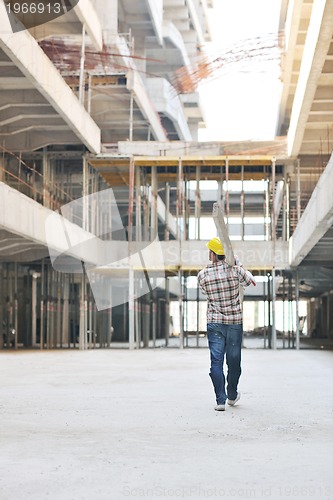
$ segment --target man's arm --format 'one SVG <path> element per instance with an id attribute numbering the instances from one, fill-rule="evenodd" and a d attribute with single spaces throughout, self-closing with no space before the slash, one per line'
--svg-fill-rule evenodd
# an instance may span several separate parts
<path id="1" fill-rule="evenodd" d="M 249 279 L 250 277 L 251 283 L 249 284 L 253 284 L 255 286 L 257 285 L 255 280 L 251 272 L 245 269 L 244 268 L 238 256 L 236 254 L 235 257 L 235 265 L 240 267 L 245 271 L 247 275 Z M 245 286 L 250 286 L 248 285 L 242 285 Z"/>
<path id="2" fill-rule="evenodd" d="M 235 266 L 239 279 L 240 284 L 244 287 L 250 286 L 252 283 L 255 287 L 256 285 L 256 283 L 252 274 L 248 271 L 243 268 L 244 267 L 239 266 Z"/>

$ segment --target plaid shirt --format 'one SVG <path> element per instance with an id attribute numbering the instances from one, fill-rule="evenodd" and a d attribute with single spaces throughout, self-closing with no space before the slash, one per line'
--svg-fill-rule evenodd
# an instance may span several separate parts
<path id="1" fill-rule="evenodd" d="M 198 273 L 198 282 L 201 289 L 207 296 L 207 323 L 242 324 L 242 308 L 239 293 L 239 285 L 245 287 L 249 286 L 252 282 L 250 278 L 242 267 L 238 266 L 231 267 L 224 261 L 217 261 L 219 262 L 209 264 L 202 270 Z"/>

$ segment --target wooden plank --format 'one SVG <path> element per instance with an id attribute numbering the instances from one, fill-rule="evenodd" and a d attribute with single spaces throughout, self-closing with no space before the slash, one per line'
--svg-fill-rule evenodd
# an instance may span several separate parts
<path id="1" fill-rule="evenodd" d="M 218 234 L 224 248 L 226 257 L 226 262 L 231 266 L 235 266 L 235 258 L 231 243 L 229 238 L 228 231 L 226 224 L 225 224 L 223 211 L 218 203 L 214 203 L 213 208 L 213 212 L 212 214 Z"/>

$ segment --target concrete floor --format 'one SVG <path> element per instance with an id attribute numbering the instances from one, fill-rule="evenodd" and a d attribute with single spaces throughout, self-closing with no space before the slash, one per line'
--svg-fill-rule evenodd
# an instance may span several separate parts
<path id="1" fill-rule="evenodd" d="M 135 352 L 123 350 L 24 352 L 0 352 L 0 402 L 1 424 L 0 449 L 0 500 L 56 499 L 91 500 L 134 498 L 236 498 L 269 499 L 298 498 L 332 499 L 333 442 L 333 353 L 329 351 L 279 351 L 243 350 L 243 373 L 240 386 L 242 397 L 239 406 L 215 413 L 213 391 L 208 374 L 209 357 L 207 349 L 166 350 L 157 349 Z"/>

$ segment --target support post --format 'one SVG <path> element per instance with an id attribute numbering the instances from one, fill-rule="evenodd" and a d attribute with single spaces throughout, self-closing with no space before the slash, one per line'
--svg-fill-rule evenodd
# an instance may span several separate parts
<path id="1" fill-rule="evenodd" d="M 229 203 L 229 164 L 228 159 L 227 157 L 225 163 L 226 175 L 225 179 L 226 183 L 226 195 L 225 212 L 227 221 L 227 225 L 229 221 L 229 212 L 230 208 Z"/>
<path id="2" fill-rule="evenodd" d="M 183 304 L 183 296 L 182 275 L 182 271 L 179 267 L 178 271 L 179 289 L 179 311 L 180 329 L 179 348 L 182 349 L 184 348 L 184 325 Z"/>
<path id="3" fill-rule="evenodd" d="M 276 277 L 275 273 L 275 269 L 273 266 L 272 273 L 272 330 L 271 328 L 272 333 L 271 337 L 272 341 L 272 350 L 276 350 L 277 346 L 277 342 L 276 323 L 276 288 L 275 277 Z"/>
<path id="4" fill-rule="evenodd" d="M 263 283 L 263 313 L 264 333 L 264 349 L 266 349 L 267 345 L 267 326 L 269 327 L 269 323 L 268 325 L 266 325 L 266 302 L 267 304 L 266 297 L 267 299 L 266 290 L 266 280 L 264 280 Z M 267 280 L 267 285 L 268 283 L 269 277 L 266 272 L 265 278 L 266 276 Z"/>
<path id="5" fill-rule="evenodd" d="M 271 221 L 272 239 L 274 243 L 276 239 L 276 222 L 275 207 L 275 203 L 276 183 L 276 161 L 274 156 L 272 159 L 272 192 L 271 217 Z"/>
<path id="6" fill-rule="evenodd" d="M 165 219 L 165 228 L 164 237 L 165 241 L 168 241 L 169 239 L 170 234 L 169 227 L 170 204 L 170 184 L 168 183 L 166 183 L 166 200 Z"/>
<path id="7" fill-rule="evenodd" d="M 245 228 L 244 226 L 245 206 L 245 202 L 244 183 L 244 165 L 242 165 L 241 168 L 241 196 L 240 200 L 241 204 L 241 236 L 242 242 L 244 239 Z"/>
<path id="8" fill-rule="evenodd" d="M 69 278 L 67 274 L 64 275 L 63 286 L 63 312 L 62 321 L 61 338 L 61 342 L 62 346 L 69 343 Z"/>
<path id="9" fill-rule="evenodd" d="M 196 240 L 200 240 L 200 225 L 201 207 L 200 186 L 200 174 L 201 172 L 200 165 L 196 165 L 196 181 L 195 202 L 195 236 Z M 222 190 L 222 184 L 221 182 L 221 192 Z"/>
<path id="10" fill-rule="evenodd" d="M 37 339 L 36 341 L 37 329 L 37 277 L 39 276 L 36 272 L 32 272 L 32 300 L 31 304 L 32 310 L 31 321 L 32 321 L 31 325 L 32 337 L 32 347 L 36 347 Z"/>
<path id="11" fill-rule="evenodd" d="M 40 313 L 40 349 L 44 349 L 44 324 L 45 318 L 44 320 L 45 308 L 45 264 L 44 259 L 42 259 L 41 270 L 41 292 Z"/>
<path id="12" fill-rule="evenodd" d="M 87 326 L 86 303 L 86 286 L 85 275 L 83 274 L 81 278 L 80 293 L 80 314 L 79 337 L 79 350 L 83 350 L 87 348 Z"/>
<path id="13" fill-rule="evenodd" d="M 4 322 L 4 318 L 3 311 L 4 313 L 3 304 L 4 299 L 3 276 L 3 264 L 0 263 L 0 349 L 4 348 L 3 347 L 3 341 L 4 325 L 3 327 Z M 1 178 L 1 169 L 0 171 L 0 180 Z"/>
<path id="14" fill-rule="evenodd" d="M 137 166 L 135 172 L 136 187 L 135 191 L 136 199 L 136 214 L 135 218 L 136 236 L 136 241 L 138 242 L 142 240 L 141 217 L 142 219 L 141 210 L 141 174 L 140 167 Z"/>
<path id="15" fill-rule="evenodd" d="M 43 149 L 43 204 L 44 206 L 49 208 L 50 204 L 49 203 L 49 194 L 48 190 L 49 186 L 48 178 L 49 174 L 49 163 L 47 153 L 47 149 L 45 146 Z"/>
<path id="16" fill-rule="evenodd" d="M 85 64 L 85 34 L 86 32 L 85 25 L 83 22 L 82 31 L 82 37 L 81 50 L 80 67 L 79 88 L 79 102 L 83 105 L 84 105 L 85 85 L 85 76 L 84 72 Z"/>
<path id="17" fill-rule="evenodd" d="M 165 312 L 165 347 L 168 347 L 169 343 L 170 323 L 170 297 L 169 284 L 169 280 L 167 276 L 165 276 L 165 289 L 166 293 Z"/>
<path id="18" fill-rule="evenodd" d="M 14 268 L 14 321 L 15 335 L 14 344 L 16 350 L 18 347 L 18 295 L 18 267 L 17 263 L 15 263 Z"/>
<path id="19" fill-rule="evenodd" d="M 131 265 L 131 259 L 129 259 L 129 289 L 128 305 L 129 321 L 129 329 L 128 333 L 129 337 L 129 349 L 132 350 L 135 348 L 135 297 L 135 286 L 134 282 L 135 274 L 133 269 Z M 129 196 L 128 219 L 128 242 L 129 248 L 128 255 L 131 256 L 131 251 L 133 236 L 133 216 L 134 194 L 135 173 L 135 169 L 134 158 L 132 157 L 130 161 L 129 182 Z"/>
<path id="20" fill-rule="evenodd" d="M 282 225 L 282 240 L 285 241 L 287 240 L 286 221 L 286 214 L 287 206 L 286 202 L 287 186 L 286 179 L 284 176 L 283 183 L 283 211 L 282 218 L 283 218 Z"/>
<path id="21" fill-rule="evenodd" d="M 290 178 L 288 174 L 286 185 L 286 240 L 289 241 L 290 237 Z"/>
<path id="22" fill-rule="evenodd" d="M 269 222 L 269 180 L 266 180 L 265 200 L 265 215 L 266 229 L 265 234 L 266 232 L 266 241 L 269 241 L 271 238 L 271 230 L 270 232 L 271 226 Z"/>
<path id="23" fill-rule="evenodd" d="M 158 225 L 157 202 L 158 191 L 157 174 L 157 167 L 155 166 L 151 166 L 151 224 L 150 222 L 151 228 L 151 240 L 155 239 L 158 233 Z"/>
<path id="24" fill-rule="evenodd" d="M 300 350 L 300 331 L 299 310 L 299 275 L 298 270 L 296 270 L 295 275 L 295 295 L 296 315 L 296 350 Z"/>
<path id="25" fill-rule="evenodd" d="M 200 310 L 199 291 L 199 285 L 197 281 L 196 292 L 196 347 L 199 347 L 199 330 L 200 330 L 199 326 L 200 318 Z"/>
<path id="26" fill-rule="evenodd" d="M 129 271 L 129 297 L 128 301 L 129 311 L 129 348 L 130 350 L 134 350 L 135 346 L 135 322 L 134 299 L 134 271 L 130 264 Z"/>
<path id="27" fill-rule="evenodd" d="M 181 240 L 184 239 L 185 225 L 180 229 L 180 220 L 184 217 L 183 204 L 184 195 L 183 190 L 183 171 L 182 160 L 179 156 L 178 165 L 177 188 L 177 199 L 176 206 L 177 228 L 177 239 Z M 184 219 L 183 222 L 184 224 Z"/>
<path id="28" fill-rule="evenodd" d="M 134 100 L 133 91 L 131 91 L 130 94 L 130 102 L 129 121 L 129 141 L 133 141 L 133 114 Z"/>
<path id="29" fill-rule="evenodd" d="M 157 315 L 157 300 L 156 289 L 154 289 L 152 293 L 152 338 L 153 348 L 157 347 L 156 346 L 156 335 Z"/>
<path id="30" fill-rule="evenodd" d="M 301 195 L 300 176 L 300 161 L 298 158 L 296 161 L 297 185 L 296 190 L 297 217 L 297 223 L 299 222 L 301 215 Z"/>

